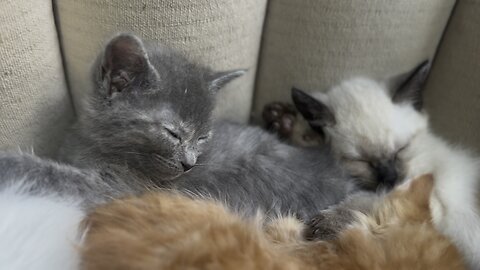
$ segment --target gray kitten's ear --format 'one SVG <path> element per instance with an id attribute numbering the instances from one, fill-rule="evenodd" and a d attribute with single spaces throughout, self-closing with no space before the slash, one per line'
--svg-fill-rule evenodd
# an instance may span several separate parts
<path id="1" fill-rule="evenodd" d="M 311 96 L 298 88 L 292 87 L 291 92 L 292 99 L 297 109 L 302 115 L 309 123 L 314 130 L 319 131 L 326 126 L 331 126 L 335 125 L 336 121 L 334 116 L 332 112 L 327 105 Z"/>
<path id="2" fill-rule="evenodd" d="M 423 106 L 423 100 L 422 95 L 423 89 L 431 67 L 431 63 L 428 59 L 420 64 L 410 72 L 401 75 L 396 78 L 396 83 L 392 83 L 393 93 L 392 99 L 394 103 L 401 103 L 408 102 L 418 111 L 422 110 Z"/>
<path id="3" fill-rule="evenodd" d="M 147 74 L 149 70 L 149 63 L 147 54 L 142 42 L 138 37 L 128 34 L 121 34 L 113 38 L 106 46 L 101 65 L 101 72 L 103 84 L 108 93 L 109 96 L 116 92 L 120 92 L 132 83 L 133 79 L 143 79 Z"/>
<path id="4" fill-rule="evenodd" d="M 245 74 L 248 71 L 245 69 L 237 69 L 239 70 L 235 70 L 220 72 L 214 73 L 214 74 L 210 76 L 209 83 L 209 87 L 212 91 L 216 92 L 227 84 L 232 80 L 241 76 Z"/>

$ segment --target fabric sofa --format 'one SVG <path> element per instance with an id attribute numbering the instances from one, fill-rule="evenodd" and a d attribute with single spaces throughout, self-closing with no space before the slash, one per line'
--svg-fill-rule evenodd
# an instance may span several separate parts
<path id="1" fill-rule="evenodd" d="M 197 61 L 207 64 L 218 70 L 248 67 L 248 74 L 231 84 L 219 95 L 217 116 L 241 122 L 258 121 L 263 105 L 274 100 L 288 100 L 291 85 L 310 90 L 323 90 L 349 76 L 364 75 L 385 78 L 408 70 L 426 58 L 434 59 L 432 71 L 427 83 L 425 95 L 427 108 L 435 130 L 451 141 L 480 150 L 480 34 L 480 0 L 364 0 L 174 0 L 21 0 L 7 0 L 2 3 L 0 16 L 0 148 L 34 149 L 40 155 L 53 156 L 70 123 L 82 109 L 82 100 L 89 89 L 89 67 L 106 40 L 117 32 L 132 32 L 148 40 L 157 40 L 178 49 Z"/>

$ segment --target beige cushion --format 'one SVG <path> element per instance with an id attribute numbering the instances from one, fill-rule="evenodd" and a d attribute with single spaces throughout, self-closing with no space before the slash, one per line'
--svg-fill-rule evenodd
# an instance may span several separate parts
<path id="1" fill-rule="evenodd" d="M 71 104 L 66 86 L 57 35 L 54 23 L 51 0 L 37 0 L 33 1 L 3 1 L 0 11 L 0 149 L 17 149 L 19 145 L 23 149 L 29 149 L 33 147 L 36 153 L 53 155 L 59 142 L 61 142 L 64 131 L 72 115 Z"/>
<path id="2" fill-rule="evenodd" d="M 463 0 L 458 1 L 438 52 L 426 89 L 426 104 L 433 124 L 434 130 L 447 137 L 450 141 L 472 147 L 480 153 L 480 0 Z"/>
<path id="3" fill-rule="evenodd" d="M 58 6 L 59 22 L 69 79 L 75 102 L 78 109 L 84 95 L 89 88 L 88 70 L 93 60 L 107 38 L 118 32 L 126 31 L 134 33 L 148 40 L 160 40 L 166 44 L 185 52 L 192 58 L 209 65 L 218 70 L 241 68 L 249 68 L 247 75 L 237 80 L 224 90 L 220 98 L 218 115 L 238 121 L 246 121 L 250 114 L 255 74 L 266 5 L 266 0 L 214 0 L 176 0 L 138 0 L 94 1 L 60 0 Z"/>
<path id="4" fill-rule="evenodd" d="M 383 77 L 402 72 L 412 68 L 422 60 L 433 55 L 452 10 L 455 0 L 403 0 L 399 1 L 383 0 L 367 0 L 363 1 L 351 0 L 300 0 L 296 1 L 286 0 L 269 1 L 269 10 L 266 22 L 254 108 L 257 117 L 266 103 L 275 100 L 290 100 L 290 91 L 292 84 L 308 90 L 323 90 L 345 78 L 356 75 Z"/>

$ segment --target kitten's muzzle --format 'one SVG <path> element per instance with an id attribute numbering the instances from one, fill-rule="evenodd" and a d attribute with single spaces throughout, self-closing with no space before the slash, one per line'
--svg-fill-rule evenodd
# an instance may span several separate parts
<path id="1" fill-rule="evenodd" d="M 185 162 L 181 162 L 182 167 L 184 171 L 184 172 L 188 172 L 194 165 L 195 164 L 190 164 Z"/>
<path id="2" fill-rule="evenodd" d="M 394 187 L 398 179 L 398 174 L 397 170 L 396 161 L 393 159 L 389 160 L 387 160 L 379 162 L 375 164 L 372 164 L 372 167 L 376 174 L 376 178 L 378 182 L 382 184 L 389 189 Z"/>
<path id="3" fill-rule="evenodd" d="M 180 159 L 180 163 L 182 167 L 184 172 L 188 172 L 190 169 L 194 167 L 197 161 L 197 155 L 192 152 L 186 151 L 185 154 L 184 158 L 181 160 Z"/>

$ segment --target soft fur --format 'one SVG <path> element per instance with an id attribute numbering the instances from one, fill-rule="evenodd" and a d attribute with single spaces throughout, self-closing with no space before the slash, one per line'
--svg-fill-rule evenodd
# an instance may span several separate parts
<path id="1" fill-rule="evenodd" d="M 259 128 L 219 121 L 214 122 L 212 118 L 216 92 L 225 84 L 245 72 L 241 70 L 226 72 L 215 72 L 208 68 L 191 62 L 170 49 L 145 43 L 133 35 L 121 34 L 108 43 L 93 69 L 93 87 L 86 111 L 80 116 L 62 150 L 64 159 L 75 166 L 96 171 L 104 181 L 110 182 L 117 193 L 141 192 L 151 188 L 175 189 L 185 193 L 211 197 L 224 202 L 230 207 L 252 215 L 259 208 L 269 215 L 292 213 L 306 219 L 316 212 L 340 201 L 355 188 L 351 180 L 338 165 L 327 148 L 306 149 L 294 147 L 280 141 L 274 136 Z M 106 194 L 113 194 L 110 189 Z"/>
<path id="2" fill-rule="evenodd" d="M 293 218 L 279 218 L 265 223 L 259 215 L 256 220 L 244 219 L 212 201 L 196 200 L 172 194 L 150 194 L 142 197 L 119 200 L 98 209 L 86 220 L 87 232 L 83 254 L 83 267 L 90 270 L 127 269 L 155 270 L 164 269 L 342 269 L 347 270 L 360 269 L 451 270 L 464 269 L 462 260 L 455 247 L 444 237 L 435 230 L 430 222 L 429 201 L 433 180 L 427 176 L 402 188 L 388 196 L 374 208 L 371 217 L 358 213 L 357 222 L 341 234 L 338 239 L 330 242 L 305 242 L 302 238 L 303 225 Z"/>
<path id="3" fill-rule="evenodd" d="M 300 110 L 312 126 L 320 129 L 325 132 L 334 152 L 353 176 L 364 186 L 374 190 L 383 187 L 391 187 L 407 179 L 427 173 L 433 173 L 436 180 L 432 200 L 432 214 L 434 223 L 439 230 L 453 239 L 474 269 L 480 268 L 480 220 L 478 202 L 479 183 L 480 179 L 479 162 L 466 151 L 453 147 L 430 132 L 427 116 L 422 109 L 422 87 L 430 66 L 425 62 L 404 78 L 401 83 L 381 84 L 368 78 L 355 78 L 343 82 L 326 93 L 315 93 L 313 98 L 302 92 L 297 90 L 293 97 Z M 355 202 L 347 204 L 355 207 Z"/>
<path id="4" fill-rule="evenodd" d="M 3 188 L 0 192 L 0 212 L 2 216 L 0 224 L 0 269 L 29 270 L 33 269 L 44 270 L 63 270 L 67 269 L 74 270 L 79 268 L 79 258 L 78 245 L 80 240 L 77 230 L 80 222 L 84 217 L 84 213 L 79 206 L 79 202 L 72 198 L 69 199 L 54 195 L 40 194 L 35 195 L 29 194 L 28 187 L 22 179 L 14 179 L 14 184 Z"/>

